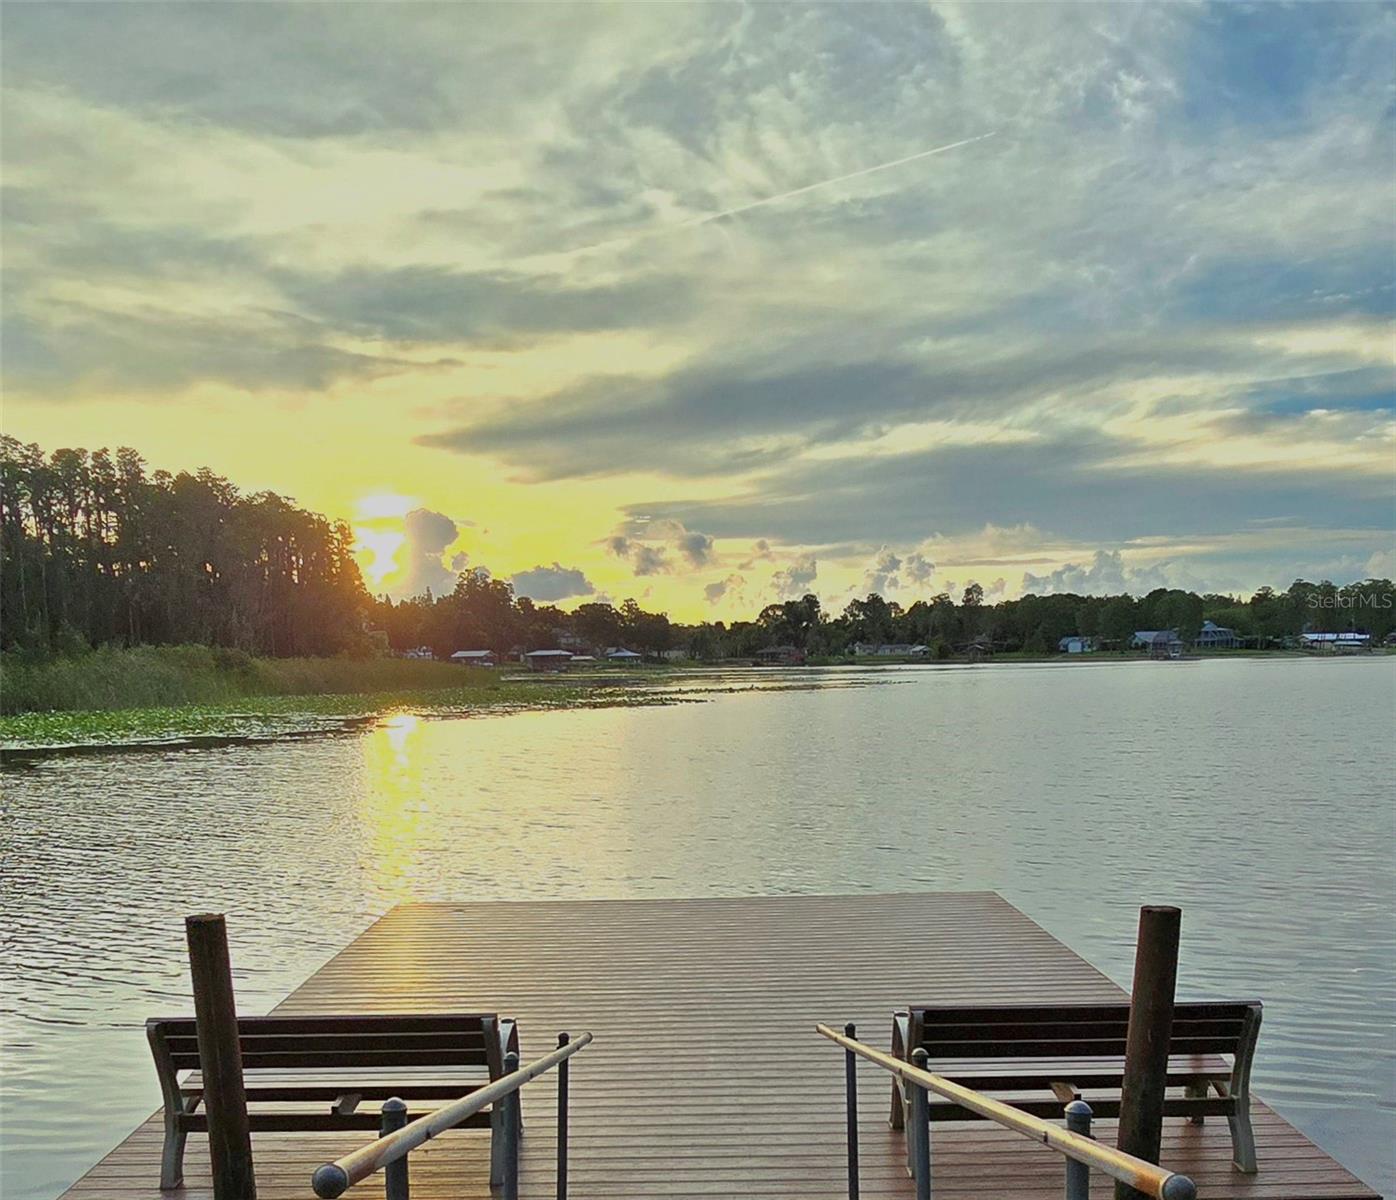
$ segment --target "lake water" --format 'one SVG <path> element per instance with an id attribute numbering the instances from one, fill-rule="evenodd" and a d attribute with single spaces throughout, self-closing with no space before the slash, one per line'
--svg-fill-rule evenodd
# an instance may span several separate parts
<path id="1" fill-rule="evenodd" d="M 181 916 L 210 909 L 227 911 L 242 1010 L 264 1011 L 389 906 L 408 899 L 677 896 L 993 888 L 1127 986 L 1139 903 L 1166 902 L 1184 906 L 1180 996 L 1262 997 L 1267 1007 L 1255 1077 L 1258 1092 L 1379 1191 L 1396 1193 L 1396 744 L 1396 658 L 1331 661 L 1266 660 L 919 668 L 878 672 L 751 673 L 698 704 L 433 720 L 402 716 L 354 735 L 226 748 L 56 759 L 5 772 L 1 829 L 4 1023 L 0 1193 L 8 1200 L 51 1198 L 159 1104 L 141 1024 L 147 1016 L 189 1010 Z M 770 691 L 777 678 L 820 686 Z"/>

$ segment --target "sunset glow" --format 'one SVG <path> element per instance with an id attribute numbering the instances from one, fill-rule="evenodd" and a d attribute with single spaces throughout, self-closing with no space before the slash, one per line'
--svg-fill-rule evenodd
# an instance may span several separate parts
<path id="1" fill-rule="evenodd" d="M 1005 22 L 999 5 L 645 6 L 502 6 L 482 23 L 461 7 L 187 5 L 14 5 L 6 13 L 6 431 L 43 446 L 136 447 L 156 470 L 211 468 L 251 493 L 271 488 L 353 527 L 368 586 L 397 596 L 448 589 L 466 564 L 560 606 L 631 597 L 682 620 L 733 619 L 811 589 L 835 612 L 876 583 L 902 605 L 977 581 L 1005 596 L 1057 587 L 1225 590 L 1389 573 L 1396 551 L 1390 483 L 1396 456 L 1392 359 L 1390 70 L 1396 34 L 1386 6 L 1022 6 Z M 1309 46 L 1313 68 L 1270 77 L 1271 47 Z M 161 47 L 198 47 L 192 66 Z"/>
<path id="2" fill-rule="evenodd" d="M 398 569 L 396 557 L 405 542 L 405 534 L 400 531 L 354 526 L 355 541 L 354 548 L 367 584 L 373 589 L 381 589 L 385 583 Z"/>

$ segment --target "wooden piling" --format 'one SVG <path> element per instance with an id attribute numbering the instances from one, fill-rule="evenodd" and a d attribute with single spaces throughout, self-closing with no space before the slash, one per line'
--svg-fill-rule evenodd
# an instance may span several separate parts
<path id="1" fill-rule="evenodd" d="M 1181 912 L 1176 906 L 1142 906 L 1140 914 L 1122 1086 L 1117 1148 L 1154 1164 L 1159 1164 L 1169 1048 L 1174 1008 Z M 1144 1200 L 1143 1194 L 1124 1183 L 1116 1182 L 1115 1200 Z"/>
<path id="2" fill-rule="evenodd" d="M 202 914 L 185 918 L 204 1099 L 207 1120 L 215 1200 L 255 1200 L 256 1189 L 236 1011 L 224 915 Z"/>

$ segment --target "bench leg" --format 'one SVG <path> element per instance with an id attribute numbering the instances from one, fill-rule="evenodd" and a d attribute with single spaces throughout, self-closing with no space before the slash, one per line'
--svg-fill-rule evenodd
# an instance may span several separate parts
<path id="1" fill-rule="evenodd" d="M 496 1102 L 491 1108 L 490 1175 L 489 1181 L 491 1189 L 502 1186 L 504 1179 L 504 1157 L 506 1150 L 504 1125 L 503 1102 Z"/>
<path id="2" fill-rule="evenodd" d="M 1241 1097 L 1237 1109 L 1227 1116 L 1233 1144 L 1233 1162 L 1237 1170 L 1247 1174 L 1256 1174 L 1258 1169 L 1254 1138 L 1250 1116 L 1248 1097 Z"/>
<path id="3" fill-rule="evenodd" d="M 1188 1084 L 1185 1088 L 1185 1096 L 1194 1099 L 1206 1099 L 1209 1093 L 1207 1082 Z M 1204 1115 L 1199 1113 L 1188 1117 L 1189 1124 L 1203 1126 L 1205 1119 Z"/>
<path id="4" fill-rule="evenodd" d="M 895 1058 L 902 1059 L 907 1058 L 906 1040 L 909 1035 L 909 1016 L 904 1012 L 899 1011 L 893 1014 L 892 1044 L 891 1053 Z M 891 1108 L 889 1120 L 890 1127 L 894 1130 L 904 1129 L 907 1103 L 899 1080 L 894 1075 L 891 1087 Z"/>
<path id="5" fill-rule="evenodd" d="M 183 1182 L 183 1159 L 188 1133 L 168 1111 L 165 1117 L 165 1128 L 161 1162 L 160 1187 L 162 1191 L 172 1190 L 180 1187 Z"/>

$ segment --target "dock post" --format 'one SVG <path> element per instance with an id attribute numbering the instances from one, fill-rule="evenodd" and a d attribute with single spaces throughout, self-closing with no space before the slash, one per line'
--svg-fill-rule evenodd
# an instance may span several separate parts
<path id="1" fill-rule="evenodd" d="M 503 1130 L 505 1145 L 503 1179 L 503 1200 L 517 1200 L 519 1181 L 520 1135 L 521 1128 L 519 1092 L 517 1089 L 501 1100 L 504 1107 Z M 519 1070 L 519 1054 L 511 1050 L 506 1054 L 504 1068 L 506 1076 Z"/>
<path id="2" fill-rule="evenodd" d="M 931 1200 L 930 1153 L 930 1139 L 928 1093 L 918 1082 L 911 1082 L 912 1099 L 909 1135 L 913 1135 L 912 1148 L 916 1200 Z M 927 1070 L 928 1055 L 923 1047 L 917 1047 L 912 1054 L 913 1065 L 920 1070 Z"/>
<path id="3" fill-rule="evenodd" d="M 568 1185 L 568 1119 L 569 1097 L 569 1060 L 565 1059 L 558 1065 L 557 1096 L 557 1169 L 556 1194 L 557 1200 L 566 1200 Z M 558 1048 L 566 1047 L 571 1039 L 566 1031 L 558 1033 Z"/>
<path id="4" fill-rule="evenodd" d="M 852 1050 L 845 1048 L 848 1192 L 849 1200 L 859 1200 L 859 1162 L 856 1057 Z M 849 1021 L 844 1028 L 845 1037 L 856 1039 L 856 1025 Z"/>
<path id="5" fill-rule="evenodd" d="M 1065 1162 L 1066 1184 L 1065 1190 L 1066 1200 L 1089 1200 L 1090 1172 L 1088 1165 L 1067 1157 Z M 1084 1100 L 1078 1099 L 1065 1106 L 1065 1127 L 1071 1132 L 1090 1138 L 1093 1113 L 1089 1105 Z"/>
<path id="6" fill-rule="evenodd" d="M 213 1185 L 215 1200 L 256 1200 L 256 1187 L 238 1027 L 225 920 L 223 914 L 202 914 L 186 917 L 186 930 L 204 1101 L 207 1117 Z"/>
<path id="7" fill-rule="evenodd" d="M 1178 907 L 1148 905 L 1141 908 L 1127 1035 L 1117 1143 L 1118 1149 L 1155 1164 L 1159 1163 L 1169 1049 L 1174 1008 L 1181 914 Z M 1115 1182 L 1115 1200 L 1144 1200 L 1143 1194 L 1123 1182 Z"/>
<path id="8" fill-rule="evenodd" d="M 408 1155 L 404 1155 L 384 1168 L 385 1188 L 385 1200 L 409 1200 L 409 1178 Z M 408 1106 L 401 1098 L 393 1097 L 384 1101 L 381 1108 L 380 1137 L 404 1127 L 408 1121 Z"/>

